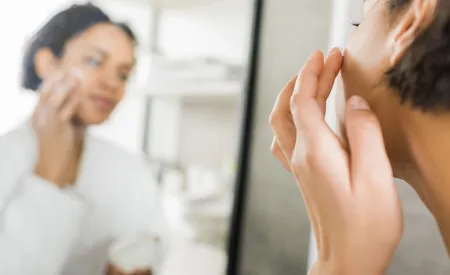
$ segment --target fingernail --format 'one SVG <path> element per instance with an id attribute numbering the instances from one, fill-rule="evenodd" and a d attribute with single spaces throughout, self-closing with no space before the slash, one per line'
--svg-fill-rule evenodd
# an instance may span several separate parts
<path id="1" fill-rule="evenodd" d="M 327 55 L 328 56 L 332 55 L 332 54 L 338 50 L 340 50 L 338 48 L 334 47 L 330 49 Z"/>
<path id="2" fill-rule="evenodd" d="M 352 110 L 370 110 L 370 107 L 367 101 L 363 98 L 359 96 L 355 95 L 348 100 L 348 102 L 349 108 Z"/>
<path id="3" fill-rule="evenodd" d="M 319 50 L 315 51 L 308 59 L 308 61 L 313 59 L 317 57 L 318 55 L 322 55 L 322 52 Z"/>
<path id="4" fill-rule="evenodd" d="M 342 56 L 344 56 L 345 50 L 345 48 L 339 47 L 334 47 L 332 48 L 331 48 L 327 56 L 329 56 L 336 52 L 337 51 L 339 51 L 340 52 Z"/>

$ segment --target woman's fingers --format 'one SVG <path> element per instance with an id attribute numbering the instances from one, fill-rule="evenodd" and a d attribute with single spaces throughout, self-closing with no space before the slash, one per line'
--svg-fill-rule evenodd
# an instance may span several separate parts
<path id="1" fill-rule="evenodd" d="M 148 269 L 144 270 L 137 270 L 130 273 L 123 271 L 113 265 L 109 265 L 106 272 L 106 275 L 152 275 L 153 273 L 152 271 Z"/>
<path id="2" fill-rule="evenodd" d="M 141 271 L 136 271 L 129 275 L 151 275 L 153 274 L 151 270 L 139 270 Z"/>
<path id="3" fill-rule="evenodd" d="M 279 160 L 280 152 L 284 155 L 284 159 L 288 160 L 288 163 L 282 161 L 282 163 L 285 168 L 290 166 L 289 163 L 292 156 L 292 152 L 295 145 L 296 135 L 295 128 L 292 120 L 292 116 L 289 104 L 294 89 L 297 76 L 292 78 L 282 90 L 278 96 L 269 119 L 270 124 L 274 135 L 274 143 L 272 147 L 272 152 L 276 152 Z M 289 168 L 286 169 L 290 170 Z"/>
<path id="4" fill-rule="evenodd" d="M 60 117 L 62 121 L 67 121 L 71 120 L 74 116 L 78 108 L 81 101 L 81 97 L 80 92 L 76 89 L 74 89 L 70 94 L 65 104 L 61 109 L 60 113 Z"/>
<path id="5" fill-rule="evenodd" d="M 297 129 L 301 129 L 305 127 L 310 128 L 314 128 L 324 119 L 316 100 L 316 97 L 319 84 L 319 78 L 324 66 L 323 54 L 318 50 L 309 58 L 303 67 L 297 78 L 294 90 L 290 102 L 290 108 L 292 113 L 294 124 Z"/>
<path id="6" fill-rule="evenodd" d="M 298 76 L 297 74 L 296 76 L 292 77 L 289 81 L 283 88 L 277 97 L 277 98 L 272 111 L 272 114 L 277 113 L 281 113 L 284 115 L 290 115 L 290 106 L 289 108 L 290 100 L 291 98 L 295 87 Z"/>
<path id="7" fill-rule="evenodd" d="M 292 158 L 292 154 L 297 139 L 304 139 L 315 140 L 315 138 L 304 134 L 317 136 L 316 132 L 321 129 L 327 132 L 331 133 L 324 120 L 326 102 L 333 86 L 336 77 L 342 65 L 342 55 L 339 49 L 334 49 L 330 53 L 325 62 L 323 56 L 320 51 L 315 52 L 307 61 L 298 75 L 290 80 L 278 96 L 274 107 L 270 117 L 270 123 L 275 137 L 272 147 L 272 152 L 282 163 L 284 167 L 290 170 L 290 162 Z M 280 150 L 285 157 L 281 157 Z"/>
<path id="8" fill-rule="evenodd" d="M 290 105 L 295 126 L 297 138 L 296 142 L 299 147 L 306 148 L 308 152 L 304 152 L 310 154 L 309 150 L 312 148 L 315 149 L 322 149 L 326 147 L 330 138 L 334 138 L 334 134 L 328 126 L 324 119 L 324 116 L 316 98 L 318 94 L 319 84 L 320 77 L 324 69 L 324 61 L 322 53 L 318 51 L 311 56 L 305 64 L 301 72 L 298 77 Z"/>
<path id="9" fill-rule="evenodd" d="M 76 83 L 74 78 L 69 75 L 66 74 L 62 79 L 60 82 L 56 83 L 56 84 L 53 88 L 52 94 L 49 100 L 50 105 L 53 109 L 58 111 L 62 109 L 63 106 L 68 100 L 75 87 Z"/>
<path id="10" fill-rule="evenodd" d="M 346 118 L 346 127 L 351 155 L 351 160 L 352 182 L 378 183 L 385 184 L 392 184 L 392 171 L 385 147 L 382 132 L 378 120 L 375 115 L 370 109 L 369 104 L 361 96 L 352 96 L 347 103 Z"/>
<path id="11" fill-rule="evenodd" d="M 326 102 L 333 86 L 336 77 L 342 65 L 342 56 L 339 50 L 333 50 L 325 61 L 321 52 L 316 52 L 309 58 L 296 78 L 291 80 L 284 88 L 278 97 L 270 118 L 271 125 L 275 136 L 272 143 L 272 154 L 280 161 L 284 167 L 290 171 L 300 167 L 308 168 L 309 156 L 319 157 L 331 147 L 330 143 L 335 137 L 324 120 Z M 309 188 L 304 188 L 299 183 L 314 230 L 319 233 L 320 228 L 315 207 L 315 203 Z M 316 241 L 320 248 L 322 241 L 320 233 Z M 308 181 L 309 177 L 307 173 L 302 176 L 302 180 Z M 319 162 L 327 162 L 329 159 L 318 159 Z M 296 154 L 292 160 L 294 149 Z"/>
<path id="12" fill-rule="evenodd" d="M 109 264 L 107 268 L 106 273 L 105 275 L 126 275 L 125 273 L 120 271 L 119 269 L 114 266 L 115 265 Z"/>
<path id="13" fill-rule="evenodd" d="M 43 125 L 47 123 L 50 116 L 52 116 L 55 112 L 51 106 L 50 101 L 54 93 L 55 88 L 62 80 L 66 75 L 62 72 L 57 72 L 51 77 L 42 82 L 39 88 L 40 97 L 39 98 L 39 102 L 35 110 L 33 117 L 33 122 L 37 125 Z"/>
<path id="14" fill-rule="evenodd" d="M 334 84 L 336 78 L 342 66 L 343 58 L 341 51 L 337 48 L 333 48 L 330 52 L 325 61 L 324 69 L 321 74 L 319 80 L 318 89 L 316 97 L 318 103 L 322 111 L 323 115 L 325 115 L 326 107 L 326 102 L 330 94 Z"/>
<path id="15" fill-rule="evenodd" d="M 73 116 L 77 109 L 81 99 L 78 89 L 79 83 L 78 78 L 74 74 L 59 72 L 57 72 L 54 76 L 43 83 L 40 89 L 40 101 L 36 111 L 36 116 L 42 120 L 43 117 L 53 116 L 64 121 L 70 120 Z"/>
<path id="16" fill-rule="evenodd" d="M 274 137 L 272 142 L 271 149 L 272 154 L 278 159 L 286 170 L 291 171 L 290 166 L 290 161 L 286 158 L 277 141 L 276 137 Z"/>
<path id="17" fill-rule="evenodd" d="M 40 95 L 39 99 L 41 103 L 47 102 L 52 95 L 55 87 L 65 76 L 64 72 L 59 71 L 52 77 L 44 81 L 41 85 L 39 89 L 39 93 Z"/>

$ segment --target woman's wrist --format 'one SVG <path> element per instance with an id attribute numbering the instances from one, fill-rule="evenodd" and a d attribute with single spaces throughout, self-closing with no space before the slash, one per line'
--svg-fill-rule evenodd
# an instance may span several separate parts
<path id="1" fill-rule="evenodd" d="M 46 165 L 45 166 L 42 162 L 38 162 L 35 167 L 34 171 L 35 175 L 36 175 L 60 187 L 63 187 L 64 183 L 58 173 L 55 173 L 48 169 Z"/>

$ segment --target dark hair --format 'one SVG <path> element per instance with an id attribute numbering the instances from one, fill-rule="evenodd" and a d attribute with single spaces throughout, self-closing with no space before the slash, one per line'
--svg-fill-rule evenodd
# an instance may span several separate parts
<path id="1" fill-rule="evenodd" d="M 98 7 L 90 3 L 81 5 L 75 4 L 53 16 L 32 38 L 26 50 L 23 58 L 22 87 L 28 89 L 36 91 L 42 81 L 36 72 L 34 61 L 35 54 L 42 48 L 49 48 L 55 56 L 61 57 L 63 53 L 64 47 L 69 40 L 78 35 L 90 27 L 96 24 L 105 22 L 115 24 L 123 30 L 136 45 L 136 38 L 132 30 L 124 23 L 115 23 Z"/>
<path id="2" fill-rule="evenodd" d="M 398 62 L 386 74 L 389 85 L 397 90 L 402 102 L 411 104 L 413 108 L 418 108 L 424 111 L 450 111 L 450 1 L 444 0 L 438 0 L 434 17 L 430 25 L 420 33 Z M 394 12 L 410 4 L 412 0 L 390 0 L 390 4 L 389 8 Z"/>

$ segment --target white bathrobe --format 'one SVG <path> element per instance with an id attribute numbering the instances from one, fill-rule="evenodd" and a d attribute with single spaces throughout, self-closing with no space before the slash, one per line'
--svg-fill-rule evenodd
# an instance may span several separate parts
<path id="1" fill-rule="evenodd" d="M 165 224 L 160 203 L 160 193 L 145 161 L 141 158 L 128 153 L 114 145 L 91 136 L 86 139 L 85 149 L 76 184 L 70 189 L 61 189 L 51 183 L 34 175 L 32 171 L 37 159 L 37 142 L 29 120 L 18 128 L 0 137 L 0 275 L 100 275 L 107 261 L 107 250 L 115 240 L 138 231 L 146 230 L 161 240 L 157 255 L 162 256 L 165 246 Z"/>

